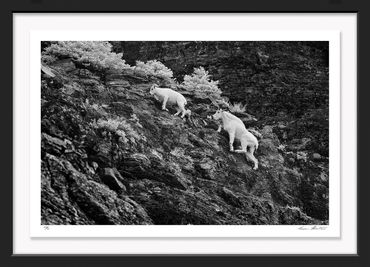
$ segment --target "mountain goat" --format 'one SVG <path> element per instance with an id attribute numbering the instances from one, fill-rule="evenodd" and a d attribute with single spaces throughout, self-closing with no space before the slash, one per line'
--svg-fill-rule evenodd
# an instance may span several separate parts
<path id="1" fill-rule="evenodd" d="M 244 123 L 237 117 L 226 111 L 219 110 L 212 116 L 214 120 L 222 119 L 222 127 L 228 132 L 229 136 L 229 143 L 231 152 L 241 153 L 245 153 L 247 159 L 249 159 L 254 162 L 254 170 L 258 169 L 258 160 L 254 156 L 254 152 L 258 147 L 258 141 L 256 137 L 246 129 Z M 235 137 L 238 140 L 240 140 L 242 149 L 234 151 L 233 145 Z M 221 130 L 221 124 L 217 131 L 220 132 Z"/>
<path id="2" fill-rule="evenodd" d="M 230 113 L 225 111 L 226 116 L 230 119 L 236 120 L 237 121 L 243 124 L 244 125 L 243 121 L 241 119 L 234 115 Z M 218 128 L 217 132 L 221 132 L 222 126 L 223 124 L 221 123 Z M 222 111 L 221 109 L 220 111 Z"/>
<path id="3" fill-rule="evenodd" d="M 180 114 L 181 111 L 182 113 L 181 118 L 183 118 L 187 114 L 190 118 L 191 112 L 191 111 L 185 109 L 185 104 L 186 106 L 187 102 L 184 96 L 178 92 L 168 88 L 159 88 L 157 84 L 153 84 L 150 89 L 150 94 L 153 95 L 156 100 L 162 102 L 162 110 L 164 110 L 168 111 L 167 107 L 166 109 L 166 104 L 175 104 L 178 106 L 176 107 L 177 113 L 174 115 L 176 116 Z"/>

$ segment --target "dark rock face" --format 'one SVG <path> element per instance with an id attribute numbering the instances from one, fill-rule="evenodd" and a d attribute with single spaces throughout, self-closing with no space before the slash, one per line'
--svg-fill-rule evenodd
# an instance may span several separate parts
<path id="1" fill-rule="evenodd" d="M 119 192 L 123 190 L 125 191 L 126 189 L 126 187 L 120 182 L 124 180 L 118 171 L 114 168 L 115 169 L 108 168 L 104 168 L 104 169 L 101 176 L 100 177 L 103 183 L 105 184 L 111 189 L 117 192 Z"/>
<path id="2" fill-rule="evenodd" d="M 144 209 L 135 202 L 127 197 L 119 195 L 102 184 L 94 181 L 87 175 L 77 171 L 69 161 L 58 158 L 50 154 L 46 154 L 42 162 L 43 171 L 42 174 L 42 223 L 45 224 L 151 224 L 151 220 L 148 216 Z"/>
<path id="3" fill-rule="evenodd" d="M 306 110 L 302 116 L 295 117 L 288 113 L 263 116 L 248 110 L 259 119 L 250 123 L 259 134 L 259 149 L 254 154 L 261 164 L 257 171 L 252 170 L 253 164 L 247 161 L 244 155 L 229 152 L 228 137 L 226 132 L 216 133 L 217 124 L 207 117 L 216 111 L 216 107 L 188 96 L 188 107 L 192 112 L 192 119 L 183 120 L 174 116 L 175 110 L 170 107 L 170 112 L 162 111 L 159 104 L 148 93 L 152 80 L 146 80 L 131 72 L 97 74 L 80 68 L 65 60 L 48 67 L 58 71 L 55 77 L 42 76 L 42 224 L 255 224 L 326 224 L 328 219 L 328 164 L 325 134 L 319 134 L 318 130 L 326 132 L 317 110 Z M 247 76 L 253 73 L 262 82 L 267 67 L 285 55 L 279 50 L 268 49 L 247 53 L 248 44 L 240 44 L 242 53 L 235 49 L 236 56 L 230 59 L 222 43 L 215 47 L 181 42 L 185 56 L 171 54 L 176 48 L 162 44 L 156 44 L 167 53 L 168 61 L 177 59 L 180 67 L 188 64 L 184 61 L 195 58 L 209 68 L 234 78 L 236 83 L 240 78 L 220 69 L 222 62 L 229 60 L 244 70 Z M 98 128 L 99 121 L 107 121 L 119 118 L 120 126 L 114 129 L 114 123 Z M 316 70 L 326 71 L 318 58 L 310 66 Z M 143 44 L 148 53 L 159 54 L 156 50 Z M 249 95 L 244 92 L 234 93 L 247 99 Z M 307 122 L 312 129 L 303 134 Z M 297 76 L 292 69 L 287 78 Z M 237 55 L 246 54 L 243 59 L 236 60 Z M 270 104 L 268 96 L 261 102 Z M 301 55 L 304 62 L 307 51 Z M 306 49 L 303 45 L 296 48 Z"/>

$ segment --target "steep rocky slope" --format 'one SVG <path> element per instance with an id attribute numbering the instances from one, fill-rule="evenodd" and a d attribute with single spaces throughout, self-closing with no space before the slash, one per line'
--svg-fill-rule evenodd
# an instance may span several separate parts
<path id="1" fill-rule="evenodd" d="M 260 162 L 260 170 L 254 171 L 243 155 L 228 152 L 228 133 L 216 133 L 217 124 L 207 117 L 215 112 L 216 108 L 209 100 L 186 95 L 194 117 L 190 120 L 183 120 L 173 116 L 174 110 L 169 113 L 161 110 L 160 105 L 147 93 L 153 82 L 174 86 L 173 81 L 162 81 L 152 77 L 145 77 L 133 71 L 109 71 L 104 73 L 91 71 L 69 59 L 59 60 L 47 67 L 53 75 L 44 70 L 42 74 L 42 156 L 42 224 L 326 224 L 328 217 L 328 160 L 325 153 L 317 154 L 313 144 L 319 139 L 313 134 L 308 137 L 297 136 L 299 122 L 306 123 L 307 112 L 294 120 L 294 126 L 286 113 L 261 119 L 251 108 L 251 114 L 258 116 L 258 122 L 250 121 L 248 116 L 239 114 L 248 127 L 252 127 L 260 133 L 260 146 L 255 155 Z"/>
<path id="2" fill-rule="evenodd" d="M 204 66 L 209 72 L 214 80 L 218 80 L 224 96 L 228 97 L 231 102 L 241 102 L 247 105 L 247 111 L 257 117 L 261 128 L 265 124 L 279 124 L 280 128 L 274 129 L 283 143 L 289 144 L 294 140 L 293 144 L 299 139 L 306 138 L 311 139 L 307 144 L 309 150 L 328 157 L 329 80 L 328 59 L 328 42 L 252 42 L 228 42 L 224 41 L 216 42 L 192 42 L 112 42 L 115 51 L 122 52 L 125 59 L 133 65 L 136 59 L 143 61 L 157 59 L 173 70 L 176 79 L 181 82 L 185 74 L 191 73 L 194 67 Z M 282 127 L 286 128 L 281 132 Z"/>

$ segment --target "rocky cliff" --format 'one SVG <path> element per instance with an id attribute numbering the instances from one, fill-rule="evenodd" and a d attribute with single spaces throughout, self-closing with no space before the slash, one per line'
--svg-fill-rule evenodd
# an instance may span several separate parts
<path id="1" fill-rule="evenodd" d="M 229 56 L 221 46 L 212 47 L 202 46 L 193 48 L 194 43 L 181 43 L 183 50 L 163 44 L 156 44 L 136 46 L 137 53 L 145 51 L 167 59 L 163 60 L 179 77 L 200 62 L 211 71 L 215 79 L 226 76 L 229 84 L 220 78 L 222 91 L 232 100 L 246 102 L 248 112 L 256 117 L 258 121 L 252 120 L 245 114 L 239 114 L 248 128 L 253 128 L 259 135 L 259 148 L 255 154 L 260 163 L 258 171 L 252 170 L 252 164 L 246 160 L 244 155 L 228 152 L 228 133 L 216 133 L 217 123 L 209 118 L 217 109 L 210 101 L 187 94 L 188 107 L 192 112 L 192 118 L 185 120 L 173 116 L 174 110 L 162 111 L 160 106 L 148 92 L 153 82 L 174 86 L 174 81 L 161 81 L 154 77 L 143 76 L 133 70 L 96 72 L 69 59 L 60 59 L 45 67 L 42 73 L 42 120 L 41 124 L 42 152 L 41 158 L 42 180 L 42 224 L 328 224 L 328 161 L 327 88 L 327 69 L 320 49 L 304 45 L 294 46 L 296 50 L 283 52 L 277 48 L 266 50 L 273 44 L 262 44 L 252 53 L 244 53 L 249 44 L 243 44 L 241 55 L 246 55 L 239 62 Z M 143 59 L 143 55 L 132 53 L 132 58 Z M 175 59 L 179 68 L 167 63 Z M 294 56 L 292 60 L 282 60 L 289 54 Z M 157 45 L 163 54 L 155 51 Z M 192 57 L 197 63 L 190 64 Z"/>

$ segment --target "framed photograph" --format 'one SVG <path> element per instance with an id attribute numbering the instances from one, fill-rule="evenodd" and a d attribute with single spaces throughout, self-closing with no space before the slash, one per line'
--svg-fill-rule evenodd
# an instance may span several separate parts
<path id="1" fill-rule="evenodd" d="M 13 255 L 169 255 L 229 255 L 247 256 L 286 255 L 358 255 L 357 128 L 358 14 L 354 12 L 339 13 L 34 13 L 13 12 L 13 98 L 14 104 Z"/>

